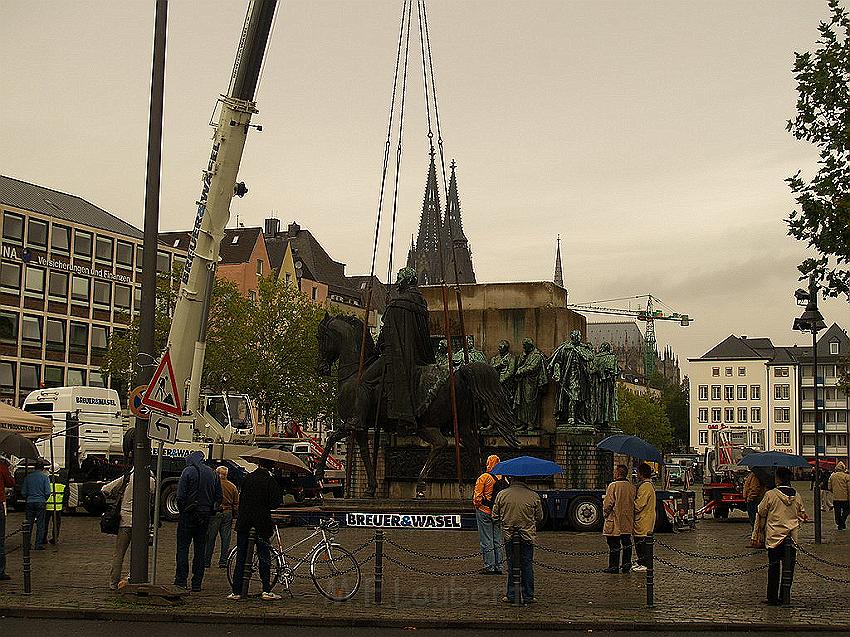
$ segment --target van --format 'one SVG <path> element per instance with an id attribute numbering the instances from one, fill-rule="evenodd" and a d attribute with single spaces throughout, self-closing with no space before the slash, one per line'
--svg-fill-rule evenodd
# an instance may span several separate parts
<path id="1" fill-rule="evenodd" d="M 53 421 L 53 436 L 35 441 L 40 454 L 58 469 L 66 468 L 66 428 L 71 426 L 69 442 L 76 443 L 74 430 L 79 423 L 77 431 L 78 445 L 74 444 L 71 453 L 76 452 L 78 462 L 82 463 L 86 458 L 97 457 L 106 459 L 122 457 L 124 426 L 118 394 L 114 389 L 94 387 L 70 386 L 35 390 L 26 397 L 23 407 L 25 411 L 38 414 Z"/>

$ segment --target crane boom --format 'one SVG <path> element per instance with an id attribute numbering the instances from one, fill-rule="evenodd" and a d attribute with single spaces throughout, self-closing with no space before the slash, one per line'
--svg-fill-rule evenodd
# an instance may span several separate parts
<path id="1" fill-rule="evenodd" d="M 203 184 L 188 252 L 167 343 L 177 389 L 184 392 L 186 411 L 195 418 L 200 417 L 200 386 L 205 354 L 206 330 L 210 298 L 220 246 L 230 215 L 230 202 L 234 195 L 243 196 L 247 191 L 243 184 L 237 184 L 237 176 L 252 115 L 257 112 L 254 98 L 276 7 L 276 0 L 250 0 L 227 95 L 220 96 L 221 107 L 208 163 L 203 173 Z M 203 418 L 206 438 L 227 442 L 234 438 L 229 426 L 212 418 Z"/>

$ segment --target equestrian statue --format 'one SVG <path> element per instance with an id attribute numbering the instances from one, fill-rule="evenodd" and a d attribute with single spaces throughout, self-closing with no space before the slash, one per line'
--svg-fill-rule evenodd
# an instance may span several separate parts
<path id="1" fill-rule="evenodd" d="M 376 345 L 360 319 L 350 316 L 331 316 L 326 313 L 318 328 L 318 374 L 330 375 L 333 365 L 338 364 L 338 415 L 341 423 L 330 436 L 316 470 L 317 477 L 321 479 L 329 451 L 339 441 L 353 434 L 367 477 L 366 497 L 375 497 L 377 486 L 375 471 L 369 451 L 367 434 L 370 426 L 404 435 L 415 435 L 430 446 L 429 454 L 419 474 L 416 490 L 418 498 L 424 498 L 426 482 L 442 450 L 448 446 L 447 436 L 454 435 L 451 391 L 447 366 L 437 364 L 428 326 L 428 306 L 417 287 L 416 271 L 408 267 L 400 270 L 384 314 L 382 328 Z M 480 460 L 481 439 L 478 425 L 485 416 L 490 426 L 488 433 L 501 436 L 510 446 L 519 447 L 515 432 L 519 427 L 500 385 L 498 372 L 485 362 L 471 362 L 454 371 L 459 443 L 466 453 L 472 453 Z"/>

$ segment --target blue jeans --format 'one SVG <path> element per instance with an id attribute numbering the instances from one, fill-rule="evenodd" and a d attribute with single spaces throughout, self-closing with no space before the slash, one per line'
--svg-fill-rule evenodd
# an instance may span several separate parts
<path id="1" fill-rule="evenodd" d="M 186 586 L 189 572 L 189 565 L 188 558 L 190 545 L 194 543 L 194 549 L 192 567 L 192 588 L 199 588 L 203 580 L 205 565 L 207 536 L 210 517 L 208 513 L 201 513 L 192 515 L 181 513 L 178 519 L 177 534 L 177 549 L 175 578 L 174 583 L 178 586 Z"/>
<path id="2" fill-rule="evenodd" d="M 524 541 L 520 541 L 520 563 L 522 594 L 522 599 L 527 600 L 534 597 L 534 582 L 533 559 L 534 548 L 532 543 Z M 508 541 L 505 546 L 507 556 L 508 574 L 507 591 L 506 595 L 509 601 L 513 602 L 515 598 L 515 585 L 513 571 L 513 566 L 514 558 L 513 554 L 514 548 L 512 542 Z"/>
<path id="3" fill-rule="evenodd" d="M 221 548 L 219 562 L 219 566 L 225 567 L 227 563 L 231 539 L 233 514 L 230 510 L 225 512 L 218 512 L 211 518 L 208 531 L 206 551 L 206 567 L 210 566 L 215 547 L 217 537 L 221 537 Z"/>
<path id="4" fill-rule="evenodd" d="M 45 502 L 28 502 L 26 505 L 26 519 L 31 523 L 35 523 L 35 549 L 42 549 L 46 526 L 45 507 Z"/>
<path id="5" fill-rule="evenodd" d="M 485 567 L 488 571 L 501 573 L 502 555 L 501 557 L 502 536 L 500 524 L 493 522 L 491 515 L 476 509 L 475 512 L 480 544 Z"/>
<path id="6" fill-rule="evenodd" d="M 250 531 L 237 531 L 237 545 L 236 561 L 233 574 L 232 589 L 233 594 L 241 595 L 243 585 L 245 564 L 247 559 L 248 546 Z M 259 563 L 259 572 L 263 592 L 271 592 L 270 557 L 270 538 L 264 538 L 256 537 L 255 550 Z"/>

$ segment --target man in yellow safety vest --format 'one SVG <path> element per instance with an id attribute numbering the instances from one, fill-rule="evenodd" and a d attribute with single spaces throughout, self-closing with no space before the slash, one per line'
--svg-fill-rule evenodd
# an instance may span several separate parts
<path id="1" fill-rule="evenodd" d="M 61 525 L 61 517 L 65 501 L 66 487 L 64 483 L 60 482 L 56 473 L 52 473 L 50 477 L 51 487 L 51 493 L 46 502 L 45 507 L 45 511 L 46 519 L 43 543 L 47 543 L 49 534 L 48 530 L 50 522 L 53 521 L 53 533 L 49 540 L 49 544 L 57 544 Z"/>

